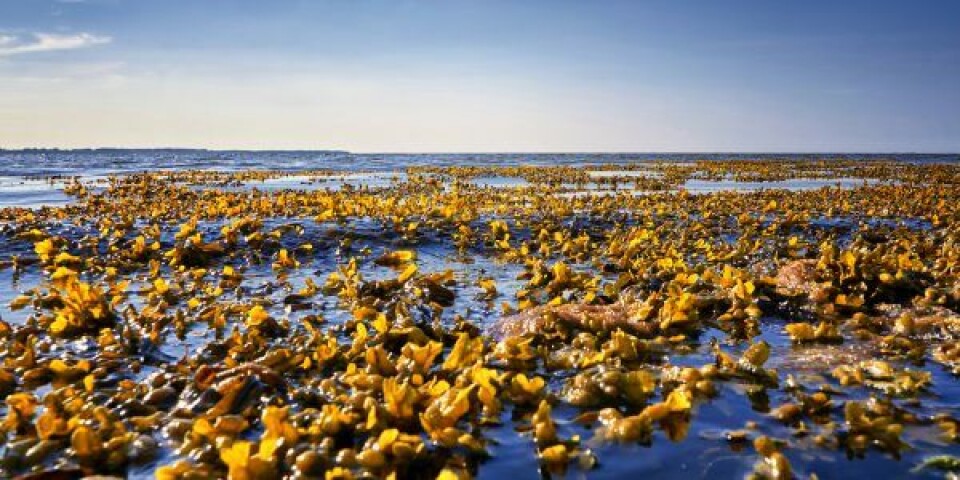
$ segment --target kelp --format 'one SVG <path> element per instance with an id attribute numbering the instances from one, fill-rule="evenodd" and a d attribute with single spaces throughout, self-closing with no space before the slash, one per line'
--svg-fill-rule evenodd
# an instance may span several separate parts
<path id="1" fill-rule="evenodd" d="M 734 160 L 651 165 L 411 167 L 385 187 L 260 190 L 224 187 L 292 175 L 278 171 L 167 171 L 108 176 L 93 189 L 77 182 L 66 188 L 76 201 L 60 208 L 0 210 L 11 257 L 2 263 L 20 282 L 9 298 L 10 319 L 0 322 L 0 395 L 4 397 L 0 477 L 43 472 L 120 475 L 151 468 L 157 478 L 471 478 L 501 455 L 523 455 L 549 475 L 604 469 L 604 453 L 629 445 L 689 441 L 703 432 L 698 415 L 742 393 L 751 411 L 722 438 L 739 452 L 752 439 L 758 478 L 792 478 L 808 447 L 820 455 L 898 455 L 909 447 L 905 431 L 930 426 L 955 443 L 958 423 L 948 414 L 928 415 L 924 403 L 941 381 L 928 368 L 958 372 L 960 233 L 957 229 L 960 171 L 955 165 Z M 691 179 L 739 179 L 759 182 L 848 175 L 876 179 L 876 184 L 799 192 L 771 189 L 693 195 L 679 187 Z M 527 185 L 496 190 L 473 182 L 483 176 L 522 177 Z M 318 186 L 334 181 L 339 171 L 296 172 Z M 818 352 L 834 361 L 791 366 L 789 358 L 813 359 Z M 923 468 L 953 468 L 952 459 L 934 457 Z M 503 435 L 518 435 L 517 452 L 503 450 Z M 581 194 L 588 184 L 600 194 Z"/>

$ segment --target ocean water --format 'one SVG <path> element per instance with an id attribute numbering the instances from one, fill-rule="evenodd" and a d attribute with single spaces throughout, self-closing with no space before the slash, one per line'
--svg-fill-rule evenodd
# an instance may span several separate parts
<path id="1" fill-rule="evenodd" d="M 614 171 L 599 165 L 694 162 L 700 160 L 739 160 L 779 158 L 786 160 L 854 160 L 860 162 L 899 161 L 917 163 L 960 162 L 960 155 L 586 154 L 353 154 L 345 152 L 229 152 L 190 150 L 139 150 L 39 151 L 0 151 L 0 207 L 31 208 L 65 205 L 73 200 L 62 189 L 76 178 L 95 189 L 108 176 L 146 171 L 195 169 L 217 171 L 275 170 L 288 172 L 330 170 L 331 174 L 321 177 L 295 174 L 222 186 L 216 188 L 274 190 L 287 189 L 308 190 L 390 186 L 405 179 L 407 167 L 555 165 L 599 166 L 589 174 L 595 181 L 611 175 L 644 176 L 644 170 Z M 768 416 L 765 406 L 744 395 L 745 381 L 718 382 L 719 395 L 698 405 L 688 438 L 674 443 L 658 428 L 650 445 L 589 444 L 599 458 L 600 467 L 585 474 L 573 467 L 567 477 L 614 478 L 743 478 L 757 462 L 752 447 L 729 444 L 722 438 L 726 431 L 742 428 L 746 419 L 757 421 L 764 432 L 780 438 L 791 438 L 795 431 Z M 864 458 L 848 458 L 841 449 L 804 448 L 810 440 L 797 438 L 798 447 L 788 452 L 798 478 L 815 473 L 822 479 L 877 475 L 885 478 L 940 477 L 940 472 L 927 470 L 916 474 L 910 470 L 931 453 L 960 455 L 960 444 L 943 444 L 932 429 L 910 429 L 905 438 L 913 447 L 899 458 L 873 451 Z M 464 259 L 450 243 L 427 239 L 417 249 L 423 271 L 454 270 L 463 276 L 453 311 L 482 326 L 498 318 L 498 310 L 477 299 L 476 279 L 485 274 L 495 277 L 503 299 L 512 299 L 524 284 L 516 279 L 522 268 L 481 255 Z M 502 426 L 488 430 L 491 458 L 483 463 L 478 472 L 480 478 L 545 478 L 528 437 L 515 434 L 515 424 L 505 418 Z M 856 178 L 804 178 L 766 182 L 690 178 L 681 187 L 693 193 L 766 189 L 806 190 L 827 187 L 853 188 L 876 180 Z M 305 221 L 301 239 L 312 241 L 317 247 L 312 257 L 303 258 L 304 267 L 290 274 L 292 284 L 299 289 L 307 278 L 323 279 L 338 267 L 333 239 L 343 235 L 338 226 Z M 773 346 L 772 365 L 784 374 L 813 375 L 824 373 L 804 365 L 803 349 L 794 347 L 782 332 L 785 318 L 765 318 L 761 336 Z M 941 368 L 930 366 L 935 387 L 926 397 L 922 413 L 948 412 L 960 417 L 960 383 Z M 348 227 L 358 246 L 380 252 L 403 247 L 393 236 L 384 236 L 381 226 L 359 220 Z M 29 269 L 17 278 L 8 270 L 0 272 L 0 305 L 7 305 L 24 287 L 40 283 L 40 271 Z M 711 338 L 724 339 L 725 333 L 707 330 L 694 351 L 668 359 L 675 365 L 701 365 L 712 362 Z M 170 337 L 160 350 L 175 359 L 211 340 L 211 332 L 197 328 L 181 341 Z M 275 275 L 266 265 L 247 271 L 247 295 L 264 295 L 282 304 L 282 292 L 264 293 Z M 558 405 L 554 411 L 562 436 L 578 435 L 588 440 L 595 431 L 569 420 L 579 414 L 574 408 Z M 520 177 L 478 176 L 471 181 L 488 188 L 522 188 L 530 184 Z M 165 448 L 155 462 L 130 469 L 128 478 L 151 478 L 156 467 L 178 457 Z M 320 305 L 330 323 L 343 322 L 351 313 L 336 308 L 334 299 L 322 299 Z M 821 228 L 857 226 L 857 219 L 834 218 L 811 222 Z M 361 268 L 366 279 L 393 276 L 394 272 L 367 263 Z M 565 193 L 572 195 L 610 194 L 597 184 L 589 183 Z M 0 243 L 0 257 L 27 253 L 23 244 Z M 10 312 L 3 308 L 3 319 L 16 325 L 25 322 L 26 311 Z M 767 408 L 790 399 L 782 390 L 772 391 Z M 223 226 L 222 222 L 201 223 L 198 229 L 211 235 Z M 76 239 L 88 232 L 65 225 L 63 235 Z M 858 399 L 866 398 L 869 392 L 861 388 L 847 394 Z M 746 345 L 728 345 L 728 353 L 738 356 Z M 267 219 L 264 230 L 289 221 Z M 917 230 L 928 226 L 886 219 Z"/>
<path id="2" fill-rule="evenodd" d="M 526 165 L 558 166 L 625 165 L 649 163 L 688 163 L 703 160 L 749 160 L 758 158 L 794 161 L 840 160 L 869 162 L 892 161 L 916 163 L 960 163 L 960 154 L 835 154 L 615 153 L 524 154 L 514 153 L 490 154 L 359 154 L 340 151 L 219 151 L 184 149 L 39 150 L 0 150 L 0 207 L 25 207 L 62 206 L 70 201 L 63 191 L 64 185 L 75 178 L 94 184 L 109 175 L 165 170 L 196 170 L 225 171 L 266 170 L 288 172 L 308 170 L 330 170 L 339 173 L 327 181 L 314 183 L 303 177 L 283 176 L 241 186 L 272 190 L 288 188 L 339 188 L 344 185 L 361 186 L 386 186 L 393 179 L 402 179 L 402 172 L 409 167 L 442 167 L 459 166 L 502 167 Z M 863 183 L 860 178 L 838 179 L 795 179 L 777 182 L 740 182 L 732 180 L 689 180 L 683 187 L 694 193 L 727 190 L 749 191 L 762 188 L 811 189 L 835 185 L 854 187 Z M 494 187 L 517 187 L 528 184 L 523 179 L 512 177 L 479 177 L 473 180 L 478 185 Z M 645 176 L 646 172 L 635 170 L 623 172 L 604 170 L 589 173 L 597 179 L 616 174 L 627 176 Z"/>
<path id="3" fill-rule="evenodd" d="M 879 161 L 886 160 L 921 163 L 960 162 L 960 154 L 850 154 L 686 153 L 575 153 L 553 154 L 546 153 L 458 154 L 445 153 L 405 154 L 360 154 L 338 151 L 217 151 L 181 149 L 99 149 L 95 150 L 0 150 L 0 176 L 55 176 L 96 175 L 155 170 L 199 169 L 232 171 L 252 169 L 293 171 L 308 169 L 316 169 L 386 171 L 415 166 L 467 166 L 564 165 L 576 166 L 608 164 L 626 164 L 648 162 L 693 162 L 699 160 L 746 160 L 759 158 L 785 160 L 833 160 Z"/>

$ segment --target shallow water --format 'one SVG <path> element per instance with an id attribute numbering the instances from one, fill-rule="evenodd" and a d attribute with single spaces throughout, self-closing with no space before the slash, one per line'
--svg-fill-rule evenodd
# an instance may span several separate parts
<path id="1" fill-rule="evenodd" d="M 849 188 L 854 188 L 859 186 L 877 184 L 877 180 L 850 178 L 824 179 L 798 178 L 781 181 L 759 182 L 728 180 L 713 181 L 694 179 L 689 180 L 683 184 L 683 188 L 693 193 L 715 192 L 722 191 L 740 191 L 745 192 L 769 189 L 782 189 L 792 191 L 813 190 L 826 187 Z"/>
<path id="2" fill-rule="evenodd" d="M 196 192 L 211 190 L 237 192 L 332 191 L 401 188 L 410 178 L 406 167 L 457 164 L 492 165 L 547 164 L 584 165 L 620 163 L 694 161 L 707 155 L 485 155 L 359 155 L 307 152 L 249 152 L 114 151 L 83 153 L 0 153 L 5 176 L 0 177 L 0 207 L 33 208 L 64 206 L 76 200 L 64 192 L 67 180 L 36 178 L 45 175 L 77 175 L 93 189 L 102 188 L 104 175 L 134 173 L 145 170 L 197 168 L 212 171 L 278 170 L 291 173 L 223 185 L 189 185 Z M 281 234 L 259 262 L 243 256 L 231 261 L 245 276 L 243 287 L 234 295 L 274 300 L 273 313 L 296 326 L 305 315 L 319 312 L 330 325 L 343 324 L 352 313 L 338 306 L 336 298 L 317 296 L 309 310 L 298 312 L 283 311 L 283 296 L 304 286 L 308 277 L 320 283 L 352 256 L 360 258 L 360 272 L 366 280 L 394 278 L 397 270 L 373 264 L 372 259 L 391 250 L 415 248 L 418 267 L 423 272 L 453 271 L 457 281 L 454 304 L 443 312 L 442 320 L 449 325 L 457 314 L 478 325 L 488 326 L 502 315 L 502 303 L 517 308 L 516 294 L 525 287 L 522 264 L 504 261 L 486 245 L 461 251 L 444 235 L 424 227 L 425 233 L 410 240 L 367 218 L 340 222 L 281 217 L 264 220 L 263 232 L 295 222 L 303 227 L 302 234 Z M 599 467 L 586 472 L 571 466 L 566 477 L 724 478 L 741 477 L 751 472 L 758 458 L 750 445 L 729 444 L 723 435 L 753 420 L 764 434 L 793 440 L 794 445 L 785 452 L 799 478 L 815 473 L 821 478 L 875 475 L 886 477 L 940 476 L 933 470 L 910 473 L 921 460 L 932 453 L 960 455 L 960 445 L 941 442 L 928 425 L 909 429 L 903 436 L 913 447 L 897 458 L 873 449 L 863 458 L 849 458 L 842 449 L 815 448 L 791 428 L 771 418 L 767 410 L 744 395 L 747 381 L 720 382 L 718 396 L 694 404 L 690 429 L 683 441 L 673 442 L 658 428 L 649 446 L 590 442 L 596 430 L 571 422 L 581 412 L 571 406 L 557 405 L 553 413 L 563 438 L 578 434 L 599 457 Z M 777 368 L 782 378 L 791 373 L 809 387 L 823 383 L 838 386 L 827 373 L 839 362 L 849 361 L 842 350 L 821 349 L 809 356 L 810 347 L 795 347 L 782 329 L 790 318 L 764 317 L 759 337 L 773 346 L 769 367 Z M 481 462 L 479 478 L 540 478 L 552 476 L 541 465 L 531 438 L 516 434 L 507 407 L 502 425 L 488 430 L 491 457 Z M 680 185 L 688 193 L 787 191 L 801 192 L 829 188 L 854 189 L 879 183 L 877 179 L 847 178 L 829 179 L 797 178 L 765 182 L 688 179 Z M 836 215 L 829 218 L 812 218 L 799 233 L 813 243 L 830 237 L 843 246 L 859 228 L 929 230 L 932 224 L 923 218 L 890 218 Z M 921 416 L 947 412 L 960 416 L 960 382 L 942 368 L 929 362 L 924 368 L 933 373 L 932 387 L 921 395 L 922 405 L 910 408 Z M 670 354 L 665 364 L 698 366 L 714 362 L 711 340 L 719 341 L 721 350 L 737 357 L 748 345 L 728 342 L 726 333 L 709 328 L 690 342 L 690 353 Z M 206 325 L 196 324 L 181 339 L 168 334 L 158 351 L 174 359 L 199 352 L 215 335 Z M 34 265 L 18 273 L 0 269 L 0 305 L 6 305 L 22 292 L 43 282 L 44 273 Z M 641 218 L 628 211 L 609 225 L 589 216 L 565 218 L 564 228 L 602 238 L 607 228 L 635 225 Z M 285 286 L 279 286 L 268 258 L 279 248 L 295 249 L 307 241 L 313 245 L 313 252 L 296 255 L 302 266 L 288 273 Z M 558 196 L 625 194 L 658 195 L 635 187 L 627 180 L 613 189 L 608 183 L 564 184 Z M 536 188 L 537 182 L 515 176 L 478 176 L 470 179 L 473 185 L 500 190 Z M 15 240 L 0 234 L 0 257 L 32 255 L 32 243 Z M 166 448 L 155 461 L 128 470 L 129 478 L 151 478 L 156 467 L 178 457 Z M 588 170 L 590 178 L 633 177 L 662 177 L 643 169 Z M 49 230 L 71 240 L 95 233 L 95 229 L 60 223 Z M 58 347 L 79 357 L 94 355 L 96 346 L 77 340 Z M 495 301 L 480 299 L 479 279 L 494 277 L 499 295 Z M 31 311 L 2 309 L 4 321 L 23 326 Z M 215 237 L 226 222 L 205 220 L 196 226 L 207 238 Z M 536 233 L 521 223 L 510 230 L 514 242 L 529 241 Z M 957 161 L 956 156 L 900 156 L 900 160 L 919 162 Z M 134 271 L 129 291 L 137 291 L 149 285 L 145 271 Z M 160 241 L 163 251 L 173 247 L 174 225 L 165 225 Z M 873 391 L 866 387 L 844 388 L 845 398 L 867 398 Z M 713 240 L 736 244 L 738 228 L 728 228 Z M 783 391 L 770 389 L 769 405 L 777 405 L 790 399 Z M 569 262 L 574 270 L 596 273 L 596 264 Z M 143 381 L 156 367 L 128 373 L 134 380 Z M 133 294 L 128 303 L 141 309 L 144 298 Z M 478 230 L 495 218 L 491 217 L 473 223 Z M 295 173 L 319 168 L 332 170 L 325 173 Z M 348 250 L 340 241 L 347 236 L 353 240 Z"/>
<path id="3" fill-rule="evenodd" d="M 213 172 L 234 172 L 248 170 L 266 170 L 286 172 L 329 168 L 329 174 L 285 175 L 220 187 L 230 190 L 253 188 L 269 191 L 288 189 L 309 190 L 339 190 L 345 186 L 378 188 L 406 179 L 405 169 L 411 167 L 479 166 L 488 167 L 506 167 L 520 165 L 578 166 L 603 165 L 604 169 L 587 171 L 588 177 L 596 179 L 623 178 L 616 186 L 617 191 L 645 193 L 644 188 L 633 188 L 631 178 L 661 178 L 663 173 L 641 167 L 645 164 L 683 166 L 702 160 L 727 160 L 736 161 L 771 157 L 757 154 L 370 154 L 353 154 L 345 152 L 157 150 L 48 150 L 0 151 L 0 207 L 16 207 L 33 208 L 65 205 L 70 198 L 62 192 L 68 177 L 77 177 L 80 181 L 93 184 L 109 175 L 154 171 L 206 170 Z M 805 190 L 833 186 L 851 188 L 876 180 L 851 178 L 827 179 L 800 178 L 781 181 L 763 182 L 691 179 L 682 184 L 682 188 L 694 193 L 722 191 L 751 191 L 763 189 Z M 785 154 L 773 158 L 795 161 L 812 160 L 861 160 L 866 162 L 889 161 L 935 163 L 960 161 L 959 155 L 823 155 Z M 474 185 L 498 188 L 530 187 L 530 182 L 522 178 L 482 176 L 471 179 Z M 588 183 L 567 185 L 573 195 L 610 190 L 609 184 Z M 618 165 L 629 165 L 631 169 L 616 169 Z"/>
<path id="4" fill-rule="evenodd" d="M 63 192 L 63 183 L 30 179 L 22 177 L 5 176 L 0 178 L 0 207 L 13 207 L 34 208 L 46 206 L 60 206 L 65 205 L 70 201 L 70 197 Z"/>

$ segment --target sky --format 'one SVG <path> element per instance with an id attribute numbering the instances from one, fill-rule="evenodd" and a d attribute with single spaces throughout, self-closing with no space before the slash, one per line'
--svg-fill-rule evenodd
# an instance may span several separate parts
<path id="1" fill-rule="evenodd" d="M 0 0 L 0 148 L 189 147 L 224 149 L 336 149 L 369 152 L 960 152 L 960 2 L 953 0 L 657 1 L 555 0 L 419 1 L 167 0 Z"/>

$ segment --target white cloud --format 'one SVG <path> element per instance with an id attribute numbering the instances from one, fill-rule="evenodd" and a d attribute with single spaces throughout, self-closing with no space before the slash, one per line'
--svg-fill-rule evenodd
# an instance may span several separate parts
<path id="1" fill-rule="evenodd" d="M 84 48 L 105 44 L 112 41 L 111 37 L 85 33 L 67 34 L 41 33 L 33 33 L 30 39 L 6 35 L 0 35 L 0 57 L 39 52 L 69 50 Z"/>

